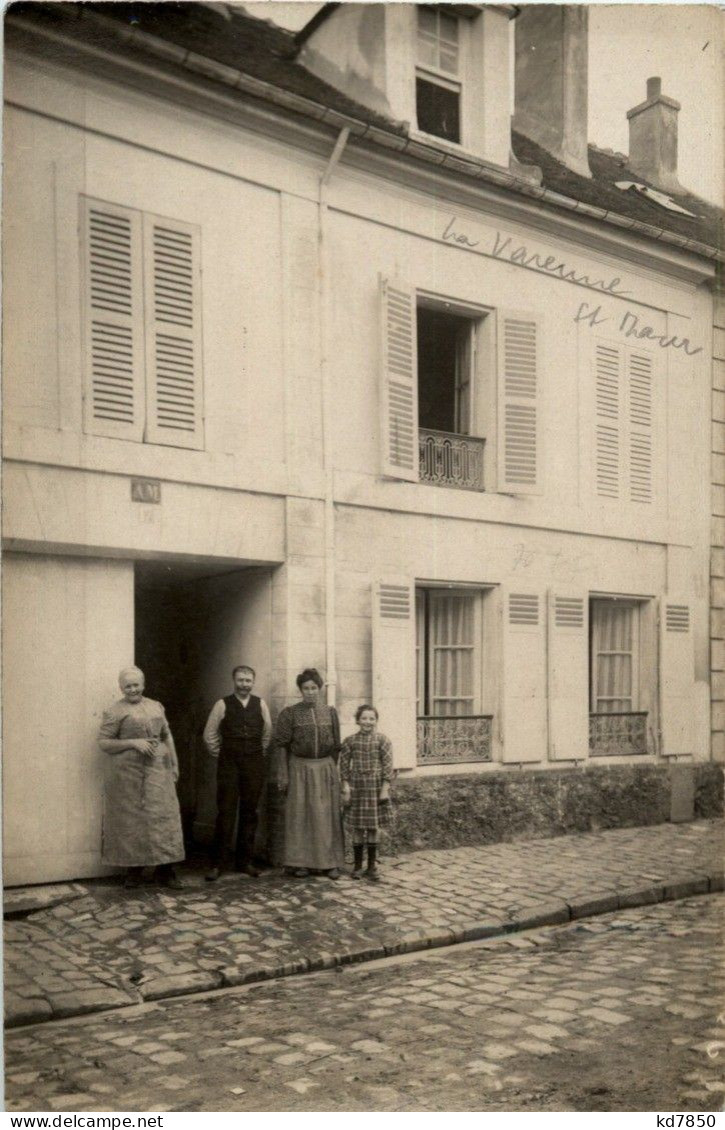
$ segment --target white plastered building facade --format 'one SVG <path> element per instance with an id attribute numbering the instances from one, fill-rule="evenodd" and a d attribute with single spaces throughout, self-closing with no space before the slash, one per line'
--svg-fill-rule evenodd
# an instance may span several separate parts
<path id="1" fill-rule="evenodd" d="M 574 766 L 710 760 L 709 612 L 711 359 L 713 262 L 702 254 L 466 177 L 466 160 L 504 169 L 500 121 L 452 166 L 439 167 L 358 138 L 340 114 L 334 128 L 224 88 L 208 67 L 186 72 L 170 50 L 135 61 L 123 45 L 90 49 L 72 30 L 50 31 L 19 14 L 10 24 L 6 72 L 5 291 L 5 870 L 8 883 L 37 882 L 100 873 L 102 755 L 94 747 L 101 711 L 114 697 L 116 671 L 133 660 L 146 670 L 149 694 L 165 702 L 182 754 L 182 806 L 197 825 L 214 819 L 197 732 L 237 661 L 255 665 L 258 691 L 275 710 L 294 699 L 294 675 L 305 665 L 323 669 L 347 734 L 359 703 L 375 702 L 402 776 L 558 770 Z"/>

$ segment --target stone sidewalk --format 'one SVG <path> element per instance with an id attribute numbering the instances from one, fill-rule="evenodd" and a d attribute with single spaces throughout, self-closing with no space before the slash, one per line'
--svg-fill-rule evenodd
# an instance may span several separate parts
<path id="1" fill-rule="evenodd" d="M 233 876 L 205 885 L 202 872 L 185 874 L 186 890 L 173 893 L 152 887 L 128 892 L 116 883 L 100 881 L 68 887 L 64 902 L 5 922 L 5 1025 L 17 1026 L 310 971 L 563 922 L 576 918 L 723 889 L 723 822 L 703 821 L 436 851 L 425 851 L 383 860 L 381 883 L 353 882 L 347 875 L 335 883 L 324 877 L 293 879 L 271 871 L 258 880 Z"/>

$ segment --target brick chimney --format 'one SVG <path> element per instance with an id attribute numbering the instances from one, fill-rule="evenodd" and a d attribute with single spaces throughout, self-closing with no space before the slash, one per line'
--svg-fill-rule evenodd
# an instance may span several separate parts
<path id="1" fill-rule="evenodd" d="M 632 172 L 644 178 L 656 188 L 669 192 L 680 192 L 684 191 L 677 178 L 677 117 L 681 106 L 677 101 L 661 94 L 661 78 L 653 76 L 647 80 L 647 99 L 627 112 L 629 123 L 629 158 L 628 165 Z"/>
<path id="2" fill-rule="evenodd" d="M 544 148 L 571 170 L 585 177 L 591 177 L 588 160 L 588 8 L 584 5 L 537 4 L 524 4 L 516 18 L 515 77 L 515 106 L 513 128 Z"/>

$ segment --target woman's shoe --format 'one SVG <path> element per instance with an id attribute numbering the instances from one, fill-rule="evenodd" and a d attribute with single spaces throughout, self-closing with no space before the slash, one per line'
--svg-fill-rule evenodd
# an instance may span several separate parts
<path id="1" fill-rule="evenodd" d="M 173 867 L 169 865 L 161 865 L 156 868 L 155 879 L 158 885 L 168 889 L 177 890 L 184 889 L 184 885 L 176 873 Z"/>
<path id="2" fill-rule="evenodd" d="M 135 889 L 141 887 L 143 882 L 143 868 L 129 868 L 124 879 L 123 887 L 127 889 Z"/>
<path id="3" fill-rule="evenodd" d="M 327 874 L 328 878 L 334 880 L 338 880 L 341 875 L 341 871 L 337 868 L 333 868 L 329 870 L 328 869 Z"/>
<path id="4" fill-rule="evenodd" d="M 172 876 L 158 880 L 158 884 L 166 889 L 177 890 L 184 890 L 184 883 L 175 875 Z"/>
<path id="5" fill-rule="evenodd" d="M 296 868 L 293 872 L 294 877 L 301 878 L 308 877 L 310 873 L 308 868 Z"/>

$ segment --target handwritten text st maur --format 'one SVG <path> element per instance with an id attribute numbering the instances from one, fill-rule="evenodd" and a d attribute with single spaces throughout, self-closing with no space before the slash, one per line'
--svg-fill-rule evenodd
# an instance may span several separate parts
<path id="1" fill-rule="evenodd" d="M 574 322 L 588 324 L 592 329 L 607 323 L 615 322 L 617 329 L 627 337 L 652 343 L 663 349 L 681 350 L 688 356 L 693 356 L 703 351 L 701 346 L 693 346 L 688 338 L 660 333 L 654 328 L 644 322 L 639 315 L 628 309 L 619 316 L 614 318 L 604 314 L 601 305 L 593 306 L 586 302 L 581 302 L 574 316 Z"/>

